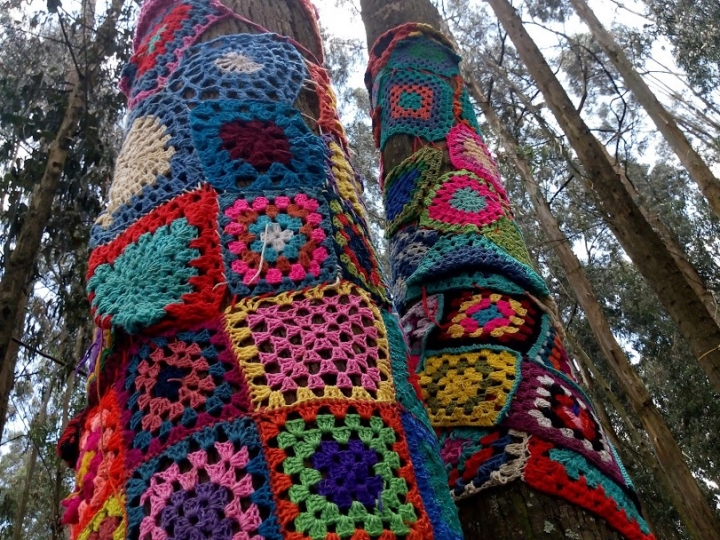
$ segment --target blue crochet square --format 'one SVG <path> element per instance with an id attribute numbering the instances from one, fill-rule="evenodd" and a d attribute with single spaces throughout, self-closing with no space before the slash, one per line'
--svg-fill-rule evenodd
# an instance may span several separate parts
<path id="1" fill-rule="evenodd" d="M 460 75 L 459 64 L 462 58 L 445 45 L 424 35 L 410 37 L 399 42 L 393 50 L 386 66 L 391 69 L 413 69 L 428 72 L 447 77 Z"/>
<path id="2" fill-rule="evenodd" d="M 193 140 L 203 166 L 207 181 L 217 189 L 233 191 L 322 186 L 326 183 L 325 150 L 322 139 L 311 132 L 305 124 L 299 111 L 285 104 L 257 101 L 219 100 L 202 102 L 191 111 L 190 121 Z"/>

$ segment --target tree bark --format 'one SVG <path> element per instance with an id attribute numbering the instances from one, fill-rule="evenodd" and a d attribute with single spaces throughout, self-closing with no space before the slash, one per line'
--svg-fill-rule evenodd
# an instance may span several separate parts
<path id="1" fill-rule="evenodd" d="M 581 262 L 574 253 L 570 243 L 563 233 L 531 172 L 530 165 L 522 156 L 518 141 L 502 124 L 477 84 L 472 82 L 470 87 L 487 120 L 502 142 L 515 167 L 532 202 L 542 228 L 561 264 L 574 293 L 584 312 L 598 344 L 638 418 L 650 437 L 657 457 L 671 486 L 668 494 L 690 534 L 696 539 L 719 538 L 720 525 L 685 461 L 681 450 L 662 416 L 655 406 L 644 384 L 615 338 Z"/>
<path id="2" fill-rule="evenodd" d="M 568 138 L 592 183 L 598 206 L 605 216 L 612 231 L 641 274 L 655 292 L 677 326 L 714 388 L 720 392 L 720 328 L 703 300 L 689 281 L 661 237 L 643 215 L 642 209 L 624 187 L 612 163 L 607 158 L 607 153 L 580 116 L 539 50 L 525 30 L 517 12 L 507 0 L 487 0 L 513 42 L 519 54 L 542 93 L 548 106 Z"/>
<path id="3" fill-rule="evenodd" d="M 15 377 L 15 369 L 20 346 L 19 343 L 11 338 L 11 341 L 6 351 L 6 356 L 4 361 L 0 366 L 0 440 L 4 431 L 4 427 L 7 420 L 8 408 L 10 400 L 10 396 L 14 387 Z M 18 319 L 13 337 L 21 338 L 23 334 L 27 306 L 29 298 L 26 290 L 22 293 L 18 307 Z"/>
<path id="4" fill-rule="evenodd" d="M 109 7 L 104 21 L 93 38 L 89 38 L 88 64 L 86 73 L 82 74 L 73 69 L 70 73 L 69 80 L 70 91 L 64 116 L 59 129 L 48 148 L 45 170 L 32 194 L 27 212 L 14 249 L 7 258 L 0 286 L 0 358 L 3 362 L 2 369 L 8 372 L 14 371 L 14 365 L 4 366 L 20 312 L 21 300 L 32 272 L 40 248 L 42 236 L 52 211 L 52 206 L 64 169 L 73 138 L 85 109 L 87 93 L 93 86 L 100 65 L 111 52 L 116 33 L 116 25 L 124 0 L 113 0 Z M 86 28 L 91 28 L 94 23 L 93 1 L 87 1 L 83 17 Z M 4 399 L 9 393 L 6 388 L 0 387 L 0 398 Z"/>
<path id="5" fill-rule="evenodd" d="M 667 111 L 634 68 L 623 50 L 608 31 L 603 26 L 585 0 L 570 0 L 580 18 L 588 25 L 592 34 L 623 78 L 635 97 L 645 110 L 689 174 L 691 179 L 697 184 L 716 216 L 720 217 L 720 181 L 716 178 L 700 155 L 695 151 L 683 132 L 679 128 L 672 114 Z"/>

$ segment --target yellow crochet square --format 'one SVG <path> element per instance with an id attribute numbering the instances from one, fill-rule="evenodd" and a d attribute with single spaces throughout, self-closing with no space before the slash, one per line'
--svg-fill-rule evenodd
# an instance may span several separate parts
<path id="1" fill-rule="evenodd" d="M 249 383 L 252 401 L 256 409 L 281 407 L 317 399 L 348 399 L 393 402 L 394 398 L 387 334 L 380 312 L 365 291 L 348 282 L 341 282 L 332 285 L 315 287 L 300 291 L 287 292 L 271 297 L 243 299 L 225 312 L 226 327 L 236 355 Z"/>
<path id="2" fill-rule="evenodd" d="M 357 181 L 354 172 L 341 147 L 336 143 L 331 141 L 328 145 L 331 152 L 330 158 L 332 165 L 332 170 L 335 187 L 339 196 L 351 206 L 359 216 L 366 217 L 366 212 L 364 207 L 360 201 L 359 197 L 362 192 L 362 187 Z"/>
<path id="3" fill-rule="evenodd" d="M 77 536 L 77 540 L 88 540 L 94 532 L 97 537 L 110 540 L 124 540 L 126 531 L 125 512 L 125 496 L 111 496 L 105 503 L 83 531 Z"/>
<path id="4" fill-rule="evenodd" d="M 449 352 L 428 357 L 423 370 L 419 374 L 419 382 L 432 426 L 493 426 L 501 420 L 510 404 L 510 397 L 516 387 L 516 379 L 519 375 L 520 355 L 508 350 L 483 349 L 471 352 Z"/>

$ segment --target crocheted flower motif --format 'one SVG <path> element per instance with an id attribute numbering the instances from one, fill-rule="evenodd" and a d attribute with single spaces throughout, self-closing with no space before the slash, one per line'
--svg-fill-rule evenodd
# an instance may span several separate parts
<path id="1" fill-rule="evenodd" d="M 287 292 L 271 298 L 243 299 L 227 310 L 225 315 L 227 327 L 234 349 L 250 385 L 252 400 L 256 408 L 273 408 L 321 398 L 394 401 L 386 331 L 379 312 L 366 293 L 348 282 L 341 282 L 337 285 L 316 287 L 296 292 Z"/>
<path id="2" fill-rule="evenodd" d="M 380 304 L 385 305 L 389 304 L 386 292 L 386 286 L 379 266 L 374 248 L 370 240 L 366 223 L 350 209 L 343 205 L 343 202 L 336 198 L 331 198 L 329 205 L 332 213 L 333 237 L 342 271 L 343 277 L 355 283 L 372 294 Z"/>
<path id="3" fill-rule="evenodd" d="M 440 454 L 445 465 L 453 498 L 457 500 L 474 494 L 484 489 L 506 484 L 521 477 L 527 459 L 529 435 L 502 427 L 483 429 L 466 427 L 468 428 L 441 428 L 436 431 L 440 448 Z"/>
<path id="4" fill-rule="evenodd" d="M 275 34 L 241 34 L 222 37 L 188 48 L 180 65 L 167 81 L 168 90 L 183 99 L 191 109 L 206 99 L 261 100 L 271 102 L 278 101 L 290 105 L 294 103 L 308 74 L 303 58 L 292 44 Z"/>
<path id="5" fill-rule="evenodd" d="M 129 537 L 144 540 L 155 540 L 211 538 L 215 540 L 262 539 L 281 540 L 277 527 L 266 467 L 255 427 L 248 417 L 205 429 L 169 449 L 163 454 L 138 467 L 127 484 Z"/>
<path id="6" fill-rule="evenodd" d="M 328 408 L 320 404 L 302 406 L 295 410 L 302 418 L 291 418 L 285 409 L 259 418 L 259 429 L 265 445 L 273 485 L 278 487 L 275 497 L 284 537 L 289 540 L 325 540 L 334 530 L 334 536 L 341 539 L 360 538 L 403 538 L 420 540 L 427 537 L 429 524 L 415 483 L 409 454 L 399 417 L 392 407 L 352 406 L 336 404 Z"/>
<path id="7" fill-rule="evenodd" d="M 387 142 L 392 136 L 400 134 L 418 137 L 430 142 L 442 140 L 454 124 L 453 97 L 453 89 L 445 80 L 437 76 L 408 69 L 404 70 L 391 70 L 385 69 L 378 75 L 379 89 L 375 102 L 377 107 L 374 122 L 376 133 L 379 128 L 378 145 L 383 150 Z"/>
<path id="8" fill-rule="evenodd" d="M 116 239 L 92 252 L 87 276 L 90 303 L 97 324 L 103 328 L 120 327 L 132 335 L 150 327 L 158 331 L 167 328 L 186 329 L 217 314 L 225 289 L 222 273 L 222 258 L 215 228 L 215 218 L 218 210 L 216 196 L 211 188 L 205 187 L 176 198 L 140 219 Z"/>
<path id="9" fill-rule="evenodd" d="M 231 293 L 243 296 L 295 289 L 333 280 L 337 272 L 337 259 L 334 252 L 328 205 L 322 195 L 314 193 L 277 194 L 267 193 L 261 196 L 252 195 L 240 196 L 227 194 L 221 198 L 222 213 L 220 219 L 227 280 Z"/>
<path id="10" fill-rule="evenodd" d="M 506 422 L 507 426 L 540 436 L 565 448 L 569 448 L 582 455 L 617 482 L 624 483 L 625 479 L 615 457 L 589 402 L 575 384 L 558 373 L 554 373 L 535 363 L 525 362 L 522 367 L 522 378 Z"/>
<path id="11" fill-rule="evenodd" d="M 219 100 L 215 101 L 204 101 L 191 111 L 192 135 L 208 181 L 218 189 L 236 191 L 247 188 L 254 191 L 277 188 L 322 186 L 326 180 L 325 161 L 325 149 L 322 139 L 311 132 L 306 125 L 299 111 L 286 104 L 248 100 Z"/>
<path id="12" fill-rule="evenodd" d="M 210 26 L 220 20 L 232 15 L 231 11 L 215 0 L 200 3 L 189 0 L 169 3 L 157 0 L 149 3 L 150 7 L 144 8 L 138 26 L 134 47 L 135 51 L 128 64 L 124 67 L 120 83 L 120 88 L 128 98 L 128 106 L 131 110 L 142 100 L 156 93 L 164 87 L 168 78 L 177 67 L 184 51 Z"/>
<path id="13" fill-rule="evenodd" d="M 127 376 L 120 386 L 124 393 L 124 422 L 128 430 L 126 437 L 133 445 L 126 461 L 133 463 L 153 455 L 203 426 L 246 413 L 250 408 L 248 390 L 225 335 L 218 323 L 210 323 L 191 331 L 165 337 L 154 338 L 141 344 L 126 368 Z"/>
<path id="14" fill-rule="evenodd" d="M 471 343 L 485 343 L 507 346 L 524 353 L 535 343 L 540 332 L 540 315 L 530 299 L 523 297 L 515 297 L 485 289 L 478 291 L 463 291 L 446 297 L 446 314 L 440 324 L 443 329 L 437 336 L 437 344 L 434 340 L 428 345 L 432 350 L 448 346 L 456 346 L 465 340 Z"/>
<path id="15" fill-rule="evenodd" d="M 431 147 L 424 147 L 391 170 L 385 179 L 384 198 L 387 223 L 386 232 L 386 237 L 391 238 L 401 227 L 410 223 L 417 222 L 423 210 L 424 198 L 430 185 L 435 182 L 438 176 L 442 162 L 442 151 Z"/>
<path id="16" fill-rule="evenodd" d="M 100 404 L 89 411 L 86 417 L 79 442 L 79 455 L 76 465 L 76 486 L 74 492 L 63 501 L 65 512 L 63 516 L 63 524 L 69 525 L 73 537 L 78 537 L 84 530 L 89 534 L 98 530 L 100 523 L 96 523 L 94 519 L 116 493 L 118 487 L 112 484 L 124 475 L 124 455 L 122 431 L 120 424 L 120 411 L 117 401 L 117 395 L 113 390 L 104 395 Z M 105 525 L 106 530 L 111 525 Z"/>
<path id="17" fill-rule="evenodd" d="M 195 154 L 190 136 L 188 110 L 181 101 L 170 95 L 162 94 L 148 99 L 133 112 L 128 120 L 129 127 L 115 167 L 114 177 L 109 192 L 108 207 L 98 218 L 91 231 L 90 245 L 93 249 L 114 239 L 139 219 L 169 200 L 199 186 L 204 181 L 199 160 Z"/>
<path id="18" fill-rule="evenodd" d="M 624 489 L 581 455 L 571 450 L 536 437 L 531 437 L 529 441 L 529 458 L 522 477 L 527 484 L 538 491 L 563 498 L 599 516 L 624 537 L 630 540 L 655 540 L 639 509 L 639 504 L 634 492 Z"/>
<path id="19" fill-rule="evenodd" d="M 508 349 L 494 348 L 486 348 L 478 350 L 463 352 L 429 353 L 423 368 L 418 372 L 420 388 L 433 426 L 468 426 L 485 427 L 497 424 L 504 418 L 511 405 L 512 396 L 517 389 L 517 382 L 520 372 L 521 354 Z"/>

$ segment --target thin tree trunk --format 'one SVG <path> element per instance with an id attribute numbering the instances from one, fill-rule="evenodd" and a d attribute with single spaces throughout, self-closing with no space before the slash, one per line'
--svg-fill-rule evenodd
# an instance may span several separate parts
<path id="1" fill-rule="evenodd" d="M 627 397 L 636 416 L 640 419 L 653 444 L 656 455 L 671 485 L 668 494 L 691 535 L 697 539 L 717 538 L 720 530 L 714 514 L 683 458 L 683 454 L 662 416 L 654 405 L 644 384 L 615 338 L 581 262 L 573 252 L 570 243 L 563 233 L 531 172 L 530 165 L 522 156 L 518 141 L 502 124 L 477 84 L 473 82 L 469 85 L 486 118 L 500 139 L 520 176 L 532 202 L 542 228 L 561 264 L 568 280 L 608 363 Z"/>
<path id="2" fill-rule="evenodd" d="M 42 401 L 38 413 L 31 423 L 29 436 L 31 449 L 30 454 L 27 459 L 25 479 L 20 497 L 14 522 L 12 540 L 21 540 L 23 537 L 23 525 L 27 509 L 27 505 L 32 487 L 39 450 L 39 443 L 33 439 L 34 435 L 33 430 L 44 430 L 45 424 L 47 420 L 47 410 L 56 382 L 56 377 L 60 368 L 56 366 L 53 370 L 43 394 Z"/>
<path id="3" fill-rule="evenodd" d="M 715 214 L 720 218 L 720 182 L 713 174 L 702 158 L 693 148 L 675 121 L 674 116 L 667 111 L 634 68 L 622 49 L 607 30 L 602 25 L 585 0 L 570 0 L 580 17 L 587 25 L 595 38 L 623 78 L 635 97 L 645 110 L 689 174 L 691 179 L 698 185 Z"/>
<path id="4" fill-rule="evenodd" d="M 7 258 L 0 286 L 0 358 L 4 364 L 20 311 L 21 299 L 27 284 L 28 276 L 32 274 L 41 243 L 42 235 L 51 216 L 52 206 L 65 166 L 74 135 L 87 105 L 86 100 L 89 89 L 93 88 L 100 65 L 112 51 L 112 45 L 116 36 L 116 25 L 124 0 L 113 0 L 107 11 L 105 19 L 95 35 L 88 38 L 89 45 L 87 71 L 81 74 L 74 69 L 70 71 L 68 84 L 71 89 L 68 98 L 66 110 L 60 127 L 48 147 L 45 170 L 32 194 L 27 212 L 14 249 Z M 93 12 L 94 8 L 93 1 L 84 2 L 85 10 L 82 18 L 86 28 L 92 28 L 94 21 Z M 4 388 L 0 387 L 0 397 L 8 395 Z"/>
<path id="5" fill-rule="evenodd" d="M 624 187 L 603 146 L 591 133 L 537 47 L 525 30 L 517 12 L 507 0 L 487 0 L 513 42 L 520 56 L 542 93 L 548 106 L 568 138 L 592 183 L 593 192 L 596 196 L 598 207 L 603 212 L 612 231 L 641 274 L 656 293 L 716 390 L 720 391 L 720 327 L 716 324 L 713 313 L 709 312 L 703 300 L 689 281 L 661 237 L 643 215 L 642 209 Z"/>
<path id="6" fill-rule="evenodd" d="M 461 521 L 467 540 L 499 540 L 515 538 L 529 539 L 565 536 L 600 540 L 622 537 L 612 530 L 606 521 L 594 517 L 580 507 L 543 494 L 520 482 L 511 482 L 503 487 L 489 489 L 459 502 Z M 439 14 L 429 1 L 417 0 L 412 1 L 404 0 L 387 1 L 361 0 L 362 12 L 369 44 L 376 43 L 377 55 L 371 61 L 371 67 L 378 56 L 386 57 L 385 42 L 391 40 L 380 36 L 400 24 L 414 22 L 429 24 L 437 28 L 443 28 Z M 390 175 L 394 167 L 427 143 L 419 136 L 415 138 L 403 134 L 390 137 L 382 151 L 383 170 Z M 448 158 L 445 153 L 442 172 L 447 171 Z M 436 140 L 434 147 L 444 149 L 444 145 Z M 464 386 L 469 393 L 473 383 L 467 382 Z M 377 102 L 375 114 L 381 113 L 381 105 Z M 461 425 L 456 426 L 472 429 L 473 424 Z M 448 355 L 456 354 L 453 349 L 448 349 Z M 377 115 L 374 119 L 376 131 L 378 122 Z M 456 96 L 460 89 L 455 88 Z"/>
<path id="7" fill-rule="evenodd" d="M 17 357 L 19 353 L 20 345 L 17 341 L 11 340 L 7 349 L 5 359 L 0 366 L 0 440 L 4 431 L 4 427 L 7 420 L 8 407 L 15 380 L 15 369 L 17 362 Z M 13 336 L 20 340 L 23 335 L 27 306 L 29 298 L 26 290 L 23 290 L 18 306 L 17 321 L 15 331 Z"/>

